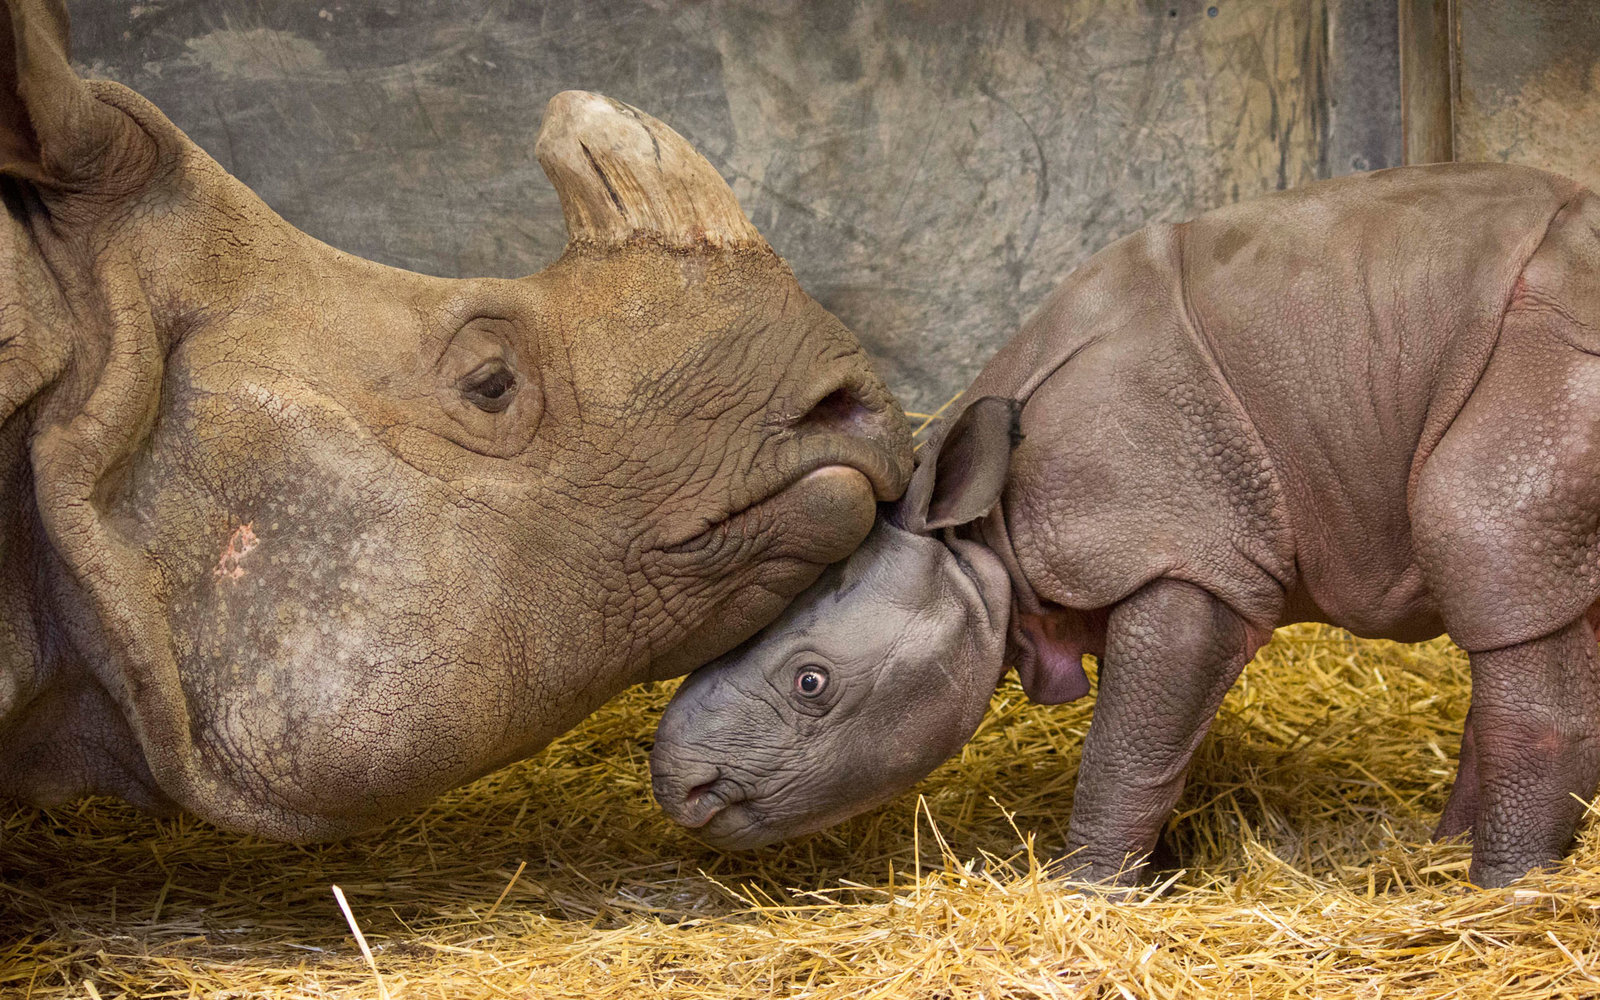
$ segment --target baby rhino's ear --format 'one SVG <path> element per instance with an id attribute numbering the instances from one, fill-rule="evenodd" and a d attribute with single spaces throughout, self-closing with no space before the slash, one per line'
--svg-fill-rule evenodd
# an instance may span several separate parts
<path id="1" fill-rule="evenodd" d="M 968 523 L 986 515 L 999 500 L 1008 474 L 1011 451 L 1019 437 L 1018 424 L 1022 403 L 1013 399 L 987 395 L 969 404 L 944 434 L 924 448 L 904 498 L 899 503 L 893 517 L 909 531 L 924 533 Z"/>

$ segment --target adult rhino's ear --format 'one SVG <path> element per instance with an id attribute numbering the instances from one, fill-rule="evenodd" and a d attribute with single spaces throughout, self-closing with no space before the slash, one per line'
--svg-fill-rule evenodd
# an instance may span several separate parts
<path id="1" fill-rule="evenodd" d="M 923 449 L 909 486 L 892 517 L 908 530 L 923 533 L 968 523 L 986 515 L 999 500 L 1008 474 L 1011 452 L 1020 437 L 1018 425 L 1022 405 L 1018 400 L 988 395 L 969 404 L 943 435 Z"/>
<path id="2" fill-rule="evenodd" d="M 0 18 L 0 173 L 26 180 L 45 188 L 73 190 L 90 186 L 113 151 L 143 140 L 136 127 L 124 114 L 94 98 L 89 86 L 72 70 L 68 56 L 68 20 L 64 0 L 3 0 L 3 14 Z"/>
<path id="3" fill-rule="evenodd" d="M 559 196 L 571 244 L 615 245 L 646 237 L 678 250 L 699 246 L 768 248 L 766 243 L 743 212 L 722 176 L 683 137 L 650 115 L 606 97 L 581 91 L 562 92 L 550 100 L 536 145 L 537 157 Z"/>

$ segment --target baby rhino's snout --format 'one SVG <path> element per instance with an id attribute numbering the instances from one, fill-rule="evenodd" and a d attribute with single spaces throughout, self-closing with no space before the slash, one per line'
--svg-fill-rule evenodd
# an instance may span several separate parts
<path id="1" fill-rule="evenodd" d="M 661 719 L 650 761 L 653 794 L 660 807 L 677 822 L 689 828 L 701 828 L 739 797 L 736 783 L 717 762 L 707 759 L 708 748 L 716 743 L 706 729 L 734 705 L 726 695 L 727 686 L 717 675 L 715 666 L 707 666 L 686 679 Z"/>
<path id="2" fill-rule="evenodd" d="M 706 824 L 727 804 L 719 788 L 727 785 L 719 769 L 710 764 L 694 764 L 683 770 L 661 771 L 657 763 L 658 758 L 652 754 L 652 789 L 658 803 L 677 823 L 690 828 L 697 828 Z"/>

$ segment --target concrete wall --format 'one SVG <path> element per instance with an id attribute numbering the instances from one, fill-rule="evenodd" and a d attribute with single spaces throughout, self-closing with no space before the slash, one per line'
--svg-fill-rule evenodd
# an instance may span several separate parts
<path id="1" fill-rule="evenodd" d="M 1459 0 L 1455 11 L 1457 48 L 1456 56 L 1455 153 L 1456 159 L 1508 160 L 1555 170 L 1600 191 L 1600 4 L 1591 0 Z"/>
<path id="2" fill-rule="evenodd" d="M 910 410 L 933 408 L 957 391 L 1070 268 L 1101 246 L 1149 221 L 1182 218 L 1226 202 L 1344 171 L 1393 165 L 1400 157 L 1394 11 L 1353 0 L 859 0 L 677 2 L 673 0 L 311 0 L 69 0 L 79 68 L 137 88 L 290 221 L 327 242 L 367 257 L 435 274 L 512 276 L 534 271 L 560 253 L 564 238 L 557 202 L 531 155 L 546 99 L 566 87 L 596 90 L 646 109 L 688 136 L 730 180 L 742 204 L 809 291 L 856 330 Z"/>

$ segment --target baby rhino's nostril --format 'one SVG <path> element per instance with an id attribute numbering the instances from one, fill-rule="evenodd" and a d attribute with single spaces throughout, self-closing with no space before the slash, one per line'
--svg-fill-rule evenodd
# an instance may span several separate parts
<path id="1" fill-rule="evenodd" d="M 711 779 L 696 785 L 689 789 L 685 797 L 686 804 L 694 804 L 700 797 L 711 789 L 720 779 L 720 774 Z"/>
<path id="2" fill-rule="evenodd" d="M 664 810 L 682 825 L 692 828 L 702 827 L 729 803 L 732 787 L 724 778 L 719 768 L 697 768 L 694 774 L 656 774 L 653 779 L 653 788 L 657 800 Z"/>
<path id="3" fill-rule="evenodd" d="M 664 807 L 670 809 L 692 805 L 722 780 L 722 770 L 714 765 L 696 763 L 684 767 L 654 767 L 652 777 L 652 789 L 657 800 Z"/>

